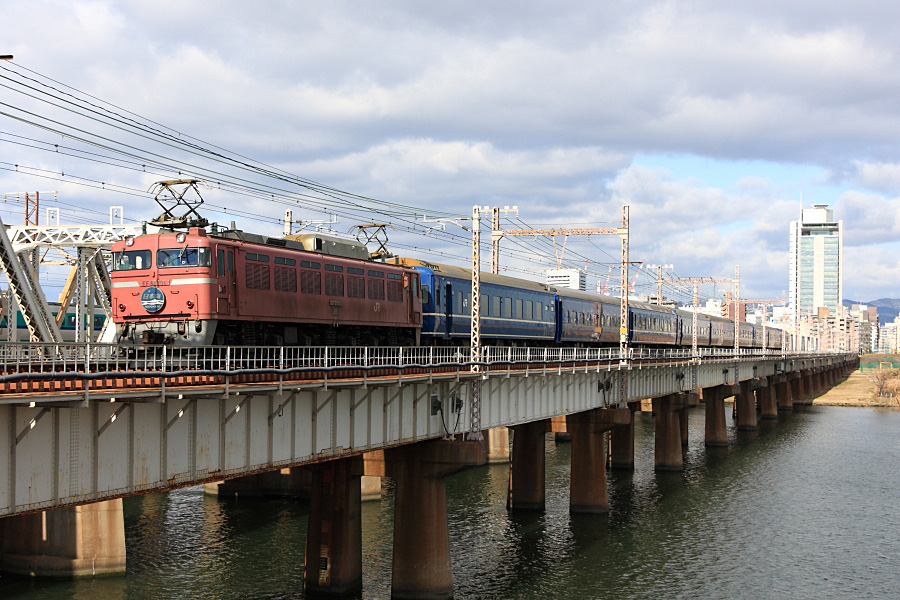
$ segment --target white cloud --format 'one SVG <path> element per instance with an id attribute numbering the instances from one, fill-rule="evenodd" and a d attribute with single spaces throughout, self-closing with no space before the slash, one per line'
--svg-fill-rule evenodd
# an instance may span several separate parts
<path id="1" fill-rule="evenodd" d="M 694 155 L 720 161 L 750 159 L 829 170 L 831 181 L 813 183 L 833 194 L 848 248 L 867 250 L 877 268 L 873 276 L 847 275 L 862 295 L 895 272 L 888 249 L 900 234 L 896 194 L 900 193 L 900 108 L 894 100 L 900 95 L 900 8 L 882 3 L 798 2 L 593 3 L 589 2 L 446 3 L 394 2 L 385 4 L 272 2 L 263 11 L 251 3 L 187 1 L 83 2 L 39 1 L 6 4 L 7 44 L 19 63 L 203 140 L 343 189 L 402 204 L 468 214 L 473 204 L 520 205 L 526 223 L 617 223 L 623 202 L 632 205 L 633 251 L 653 262 L 676 262 L 683 273 L 728 273 L 740 262 L 751 291 L 764 297 L 780 292 L 786 279 L 787 222 L 798 215 L 797 189 L 810 183 L 776 181 L 764 171 L 737 176 L 727 183 L 631 164 L 634 154 Z M 146 188 L 149 177 L 0 142 L 0 159 Z M 74 201 L 97 206 L 126 203 L 128 215 L 155 211 L 144 203 L 58 183 Z M 279 216 L 282 207 L 216 192 L 216 200 Z M 64 140 L 3 118 L 0 127 L 60 144 Z M 0 184 L 17 190 L 34 184 L 29 179 L 0 172 Z M 0 87 L 0 101 L 21 107 L 31 101 Z"/>

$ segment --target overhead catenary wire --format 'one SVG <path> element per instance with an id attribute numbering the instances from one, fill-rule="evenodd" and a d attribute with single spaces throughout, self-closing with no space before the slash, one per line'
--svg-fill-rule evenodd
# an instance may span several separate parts
<path id="1" fill-rule="evenodd" d="M 416 219 L 423 213 L 460 219 L 465 215 L 384 201 L 348 192 L 301 177 L 201 140 L 100 99 L 16 63 L 2 65 L 1 86 L 53 109 L 143 141 L 139 144 L 127 142 L 54 118 L 5 103 L 0 104 L 8 108 L 0 113 L 23 124 L 95 149 L 91 150 L 3 131 L 3 135 L 17 137 L 18 141 L 5 140 L 99 165 L 166 176 L 177 175 L 203 179 L 230 193 L 282 205 L 338 214 L 343 218 L 370 220 L 373 213 L 383 215 L 396 227 L 407 233 L 426 236 L 467 251 L 450 257 L 464 262 L 471 242 L 468 236 L 456 233 L 431 231 Z M 57 175 L 45 169 L 29 171 L 28 175 L 144 198 L 150 197 L 144 190 L 60 171 Z M 528 246 L 516 240 L 505 253 L 510 256 L 533 263 L 536 259 L 553 264 L 549 241 Z M 238 215 L 254 221 L 273 225 L 282 221 L 277 218 L 267 218 L 256 213 L 207 202 L 206 206 L 228 215 Z M 171 150 L 211 162 L 207 165 L 171 156 Z M 149 142 L 170 150 L 165 153 L 144 147 Z M 583 261 L 587 256 L 574 250 L 571 255 Z"/>

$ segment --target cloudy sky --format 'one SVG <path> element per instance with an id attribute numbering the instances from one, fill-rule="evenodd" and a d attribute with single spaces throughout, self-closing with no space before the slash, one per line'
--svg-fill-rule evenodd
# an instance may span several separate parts
<path id="1" fill-rule="evenodd" d="M 0 54 L 16 55 L 0 72 L 0 192 L 58 190 L 63 221 L 103 220 L 108 205 L 124 205 L 128 219 L 147 219 L 161 212 L 147 196 L 122 190 L 146 190 L 153 181 L 176 175 L 179 169 L 129 169 L 82 153 L 97 150 L 96 136 L 195 165 L 184 149 L 101 124 L 23 93 L 26 76 L 47 85 L 50 78 L 187 138 L 353 194 L 393 204 L 392 218 L 364 199 L 353 214 L 338 206 L 341 232 L 364 220 L 392 221 L 398 253 L 466 263 L 465 231 L 454 225 L 424 238 L 413 214 L 469 215 L 473 204 L 520 207 L 518 218 L 505 226 L 616 226 L 624 203 L 631 206 L 632 260 L 673 264 L 679 276 L 729 277 L 741 265 L 743 297 L 780 298 L 788 280 L 788 224 L 804 206 L 827 202 L 844 223 L 844 297 L 863 300 L 900 296 L 900 142 L 900 4 L 889 2 L 575 2 L 223 2 L 163 1 L 98 2 L 2 0 L 0 10 L 6 25 Z M 213 220 L 237 220 L 244 229 L 277 233 L 284 205 L 214 187 L 205 194 Z M 564 257 L 604 280 L 620 250 L 614 237 L 571 238 Z M 534 270 L 553 266 L 553 245 L 506 240 L 504 261 L 509 267 Z M 327 211 L 298 200 L 294 218 L 325 220 Z M 0 211 L 5 222 L 21 223 L 21 207 L 10 201 Z M 75 126 L 96 140 L 90 147 L 71 132 Z M 285 195 L 308 191 L 279 181 Z M 249 177 L 260 185 L 270 183 L 259 172 Z"/>

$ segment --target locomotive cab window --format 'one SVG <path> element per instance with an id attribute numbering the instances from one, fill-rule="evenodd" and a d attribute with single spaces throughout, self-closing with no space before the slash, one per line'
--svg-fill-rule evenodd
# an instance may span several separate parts
<path id="1" fill-rule="evenodd" d="M 161 268 L 184 267 L 193 267 L 200 266 L 207 267 L 211 266 L 211 251 L 209 247 L 190 248 L 186 246 L 181 248 L 161 249 L 157 251 L 157 266 Z"/>
<path id="2" fill-rule="evenodd" d="M 143 270 L 151 268 L 151 252 L 148 250 L 132 250 L 128 251 L 115 252 L 113 259 L 113 269 L 116 271 L 131 270 Z"/>

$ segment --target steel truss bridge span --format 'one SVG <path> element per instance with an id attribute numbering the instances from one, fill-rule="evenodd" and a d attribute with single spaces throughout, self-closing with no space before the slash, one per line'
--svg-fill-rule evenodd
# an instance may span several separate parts
<path id="1" fill-rule="evenodd" d="M 483 348 L 482 360 L 473 364 L 464 348 L 144 347 L 137 353 L 110 344 L 0 344 L 0 444 L 7 454 L 0 455 L 0 517 L 173 488 L 279 468 L 307 464 L 418 441 L 460 435 L 470 430 L 474 386 L 479 386 L 481 427 L 509 426 L 603 407 L 624 407 L 631 401 L 690 390 L 693 374 L 700 388 L 835 366 L 853 358 L 842 354 L 788 354 L 751 350 L 706 350 L 697 358 L 688 351 L 633 349 L 621 356 L 618 348 Z M 627 397 L 620 396 L 621 377 L 627 377 Z"/>

